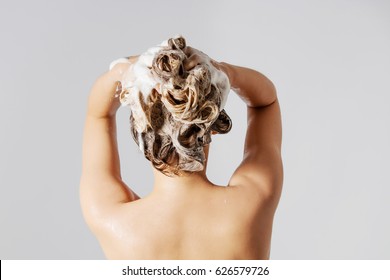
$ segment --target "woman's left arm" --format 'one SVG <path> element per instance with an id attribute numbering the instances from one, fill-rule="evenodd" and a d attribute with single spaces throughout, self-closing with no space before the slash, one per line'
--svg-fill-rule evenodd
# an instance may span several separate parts
<path id="1" fill-rule="evenodd" d="M 120 169 L 120 163 L 118 151 L 116 131 L 116 113 L 121 104 L 115 96 L 118 83 L 118 72 L 127 65 L 121 65 L 117 65 L 111 70 L 99 77 L 94 84 L 89 95 L 87 113 L 84 131 L 82 161 L 82 174 L 80 184 L 80 198 L 85 218 L 88 222 L 92 222 L 97 219 L 99 220 L 108 214 L 118 205 L 140 199 L 122 180 Z"/>

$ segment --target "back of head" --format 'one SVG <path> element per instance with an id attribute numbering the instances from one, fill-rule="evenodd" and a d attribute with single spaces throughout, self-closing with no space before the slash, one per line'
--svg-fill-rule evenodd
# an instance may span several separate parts
<path id="1" fill-rule="evenodd" d="M 147 159 L 151 161 L 154 167 L 169 176 L 179 175 L 203 170 L 205 161 L 204 146 L 211 143 L 211 131 L 223 134 L 229 132 L 232 124 L 230 118 L 223 109 L 230 89 L 229 80 L 223 72 L 217 69 L 210 63 L 206 62 L 197 65 L 187 72 L 183 65 L 188 58 L 184 52 L 186 41 L 182 36 L 176 36 L 165 41 L 158 46 L 150 49 L 140 56 L 135 64 L 131 65 L 128 71 L 129 73 L 123 77 L 120 98 L 121 103 L 130 107 L 131 111 L 130 119 L 132 136 Z"/>

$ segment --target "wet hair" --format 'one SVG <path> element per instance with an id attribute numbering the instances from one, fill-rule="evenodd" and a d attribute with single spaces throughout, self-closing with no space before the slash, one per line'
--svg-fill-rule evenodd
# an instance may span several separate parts
<path id="1" fill-rule="evenodd" d="M 183 65 L 187 57 L 183 50 L 186 46 L 186 40 L 180 35 L 165 41 L 156 48 L 152 48 L 139 57 L 138 61 L 132 66 L 132 77 L 130 81 L 125 78 L 122 82 L 120 97 L 121 104 L 130 106 L 131 111 L 130 120 L 132 136 L 140 149 L 156 169 L 169 176 L 183 175 L 189 172 L 194 172 L 203 170 L 205 162 L 204 146 L 210 143 L 212 131 L 222 134 L 229 132 L 233 123 L 223 108 L 230 88 L 229 80 L 223 72 L 217 69 L 210 63 L 198 64 L 187 72 Z"/>

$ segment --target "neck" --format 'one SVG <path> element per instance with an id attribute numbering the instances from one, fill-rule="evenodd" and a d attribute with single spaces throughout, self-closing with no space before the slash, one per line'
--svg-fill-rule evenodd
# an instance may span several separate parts
<path id="1" fill-rule="evenodd" d="M 206 175 L 204 170 L 202 171 L 196 172 L 186 175 L 182 176 L 170 177 L 166 175 L 155 169 L 154 170 L 154 174 L 155 180 L 154 185 L 155 189 L 162 188 L 170 188 L 181 187 L 185 186 L 186 188 L 190 188 L 191 186 L 195 186 L 200 183 L 209 183 L 209 182 Z"/>
<path id="2" fill-rule="evenodd" d="M 154 177 L 154 191 L 160 191 L 184 190 L 188 190 L 194 188 L 198 188 L 205 185 L 209 185 L 212 183 L 208 179 L 206 174 L 208 154 L 209 146 L 206 146 L 204 149 L 206 159 L 206 163 L 204 165 L 204 169 L 201 171 L 188 174 L 181 176 L 170 177 L 157 170 L 153 167 Z"/>

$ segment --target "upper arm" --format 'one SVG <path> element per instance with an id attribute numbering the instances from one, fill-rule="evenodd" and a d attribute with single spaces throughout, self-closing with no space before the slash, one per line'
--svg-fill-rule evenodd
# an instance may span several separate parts
<path id="1" fill-rule="evenodd" d="M 233 175 L 229 183 L 231 185 L 242 185 L 260 192 L 263 195 L 269 196 L 277 198 L 280 196 L 283 179 L 283 169 L 281 155 L 281 141 L 282 137 L 281 118 L 279 103 L 277 99 L 269 105 L 262 107 L 248 107 L 247 111 L 248 117 L 248 123 L 244 151 L 244 156 L 242 162 Z"/>
<path id="2" fill-rule="evenodd" d="M 80 198 L 83 211 L 87 221 L 95 217 L 101 217 L 111 211 L 114 206 L 137 199 L 139 197 L 128 188 L 121 178 L 120 169 L 120 165 L 116 135 L 116 124 L 115 115 L 112 117 L 98 117 L 88 112 L 86 116 L 83 139 L 82 166 L 82 173 L 80 183 Z M 116 87 L 115 81 L 109 71 L 97 79 L 91 90 L 89 100 L 89 106 L 94 102 L 99 102 L 99 98 L 105 96 L 114 95 Z"/>

